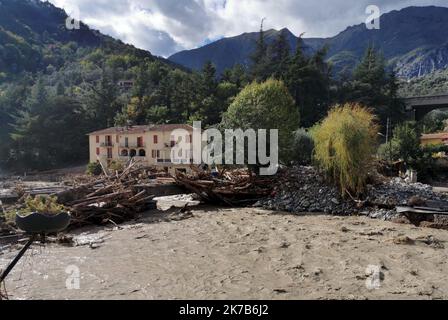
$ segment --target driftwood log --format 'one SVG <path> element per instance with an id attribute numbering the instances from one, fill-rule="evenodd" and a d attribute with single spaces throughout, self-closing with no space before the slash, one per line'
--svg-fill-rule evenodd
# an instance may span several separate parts
<path id="1" fill-rule="evenodd" d="M 258 176 L 245 169 L 241 169 L 228 171 L 224 170 L 219 171 L 217 177 L 212 175 L 207 171 L 201 171 L 194 167 L 193 174 L 188 175 L 178 171 L 174 177 L 175 181 L 179 184 L 192 192 L 197 194 L 204 202 L 224 204 L 231 206 L 254 203 L 254 202 L 271 194 L 274 177 L 262 176 Z"/>
<path id="2" fill-rule="evenodd" d="M 142 180 L 156 174 L 151 169 L 144 167 L 136 168 L 136 162 L 131 162 L 120 174 L 110 175 L 97 179 L 93 182 L 55 194 L 59 203 L 64 205 L 71 212 L 72 218 L 71 227 L 78 227 L 91 224 L 99 225 L 108 223 L 117 224 L 134 219 L 142 212 L 156 207 L 154 196 L 148 193 L 148 189 L 135 187 L 142 184 Z"/>

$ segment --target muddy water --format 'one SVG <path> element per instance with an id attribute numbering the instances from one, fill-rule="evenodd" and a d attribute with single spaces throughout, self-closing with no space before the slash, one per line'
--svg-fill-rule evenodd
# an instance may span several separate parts
<path id="1" fill-rule="evenodd" d="M 34 246 L 8 279 L 6 285 L 11 299 L 310 299 L 340 299 L 391 298 L 448 299 L 448 231 L 426 229 L 357 217 L 296 216 L 255 209 L 200 208 L 181 215 L 173 211 L 152 213 L 140 221 L 125 225 L 123 229 L 94 229 L 77 231 L 78 247 L 66 247 L 58 245 Z M 0 266 L 5 266 L 16 252 L 0 254 Z"/>

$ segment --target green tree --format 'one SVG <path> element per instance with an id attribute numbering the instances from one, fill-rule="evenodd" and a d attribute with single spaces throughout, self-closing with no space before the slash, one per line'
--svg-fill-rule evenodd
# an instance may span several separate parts
<path id="1" fill-rule="evenodd" d="M 39 169 L 46 169 L 63 165 L 75 163 L 86 159 L 88 154 L 88 146 L 85 140 L 85 134 L 91 130 L 84 114 L 82 106 L 76 101 L 70 98 L 58 96 L 56 97 L 49 97 L 44 104 L 41 104 L 31 112 L 27 111 L 22 111 L 16 118 L 13 132 L 11 135 L 13 140 L 7 161 L 11 166 L 16 168 Z"/>
<path id="2" fill-rule="evenodd" d="M 312 136 L 305 128 L 301 128 L 294 132 L 293 143 L 294 153 L 295 151 L 294 161 L 301 165 L 310 165 L 312 161 L 312 156 L 314 148 L 314 142 Z"/>
<path id="3" fill-rule="evenodd" d="M 252 80 L 260 81 L 264 81 L 270 76 L 269 71 L 270 67 L 269 66 L 268 49 L 268 45 L 265 39 L 265 33 L 263 29 L 264 18 L 261 23 L 260 29 L 259 36 L 256 42 L 255 49 L 253 53 L 250 57 L 251 61 L 251 67 L 250 72 Z"/>
<path id="4" fill-rule="evenodd" d="M 401 159 L 408 164 L 416 163 L 415 162 L 420 156 L 420 137 L 421 135 L 417 125 L 415 122 L 408 121 L 397 125 L 393 132 L 393 137 L 391 141 L 392 146 L 394 146 L 395 154 L 393 154 L 393 160 Z"/>
<path id="5" fill-rule="evenodd" d="M 279 129 L 279 152 L 280 160 L 287 164 L 293 160 L 293 150 L 292 143 L 293 133 L 299 124 L 299 114 L 297 108 L 295 108 L 294 101 L 283 82 L 278 80 L 270 79 L 263 83 L 258 83 L 254 82 L 245 87 L 238 95 L 223 116 L 221 127 L 227 129 L 256 129 Z"/>
<path id="6" fill-rule="evenodd" d="M 148 63 L 144 62 L 139 65 L 137 72 L 137 76 L 134 84 L 133 91 L 133 96 L 137 97 L 141 101 L 142 101 L 144 96 L 148 94 L 150 89 L 151 89 L 151 74 L 148 69 L 149 69 Z"/>
<path id="7" fill-rule="evenodd" d="M 357 102 L 372 108 L 379 118 L 380 123 L 384 128 L 389 117 L 393 123 L 399 122 L 402 118 L 404 109 L 403 104 L 399 98 L 397 93 L 398 89 L 397 79 L 395 73 L 387 73 L 383 55 L 375 50 L 373 46 L 369 46 L 366 50 L 365 54 L 361 62 L 355 69 L 353 73 L 353 79 L 351 83 L 347 94 L 345 100 L 350 101 Z"/>
<path id="8" fill-rule="evenodd" d="M 86 103 L 89 107 L 90 116 L 93 122 L 95 122 L 98 128 L 103 128 L 113 126 L 116 113 L 120 111 L 123 107 L 118 98 L 118 90 L 116 82 L 116 76 L 113 70 L 104 70 L 103 68 L 101 78 L 95 85 L 91 85 L 86 97 Z"/>
<path id="9" fill-rule="evenodd" d="M 330 101 L 329 90 L 330 79 L 329 78 L 329 68 L 325 61 L 326 48 L 319 49 L 312 57 L 306 57 L 299 42 L 295 53 L 291 60 L 285 79 L 287 85 L 296 102 L 297 107 L 301 115 L 303 127 L 310 127 L 325 116 Z"/>
<path id="10" fill-rule="evenodd" d="M 271 70 L 270 75 L 277 79 L 284 79 L 289 65 L 290 50 L 291 50 L 290 46 L 286 37 L 286 30 L 284 29 L 279 32 L 277 37 L 269 47 L 268 52 L 269 66 Z"/>
<path id="11" fill-rule="evenodd" d="M 201 90 L 203 95 L 206 96 L 210 96 L 215 94 L 216 92 L 217 83 L 216 78 L 216 69 L 214 65 L 213 65 L 211 61 L 209 61 L 204 64 L 201 74 L 201 86 L 200 90 Z"/>
<path id="12" fill-rule="evenodd" d="M 445 130 L 447 126 L 448 115 L 448 111 L 444 110 L 440 110 L 438 109 L 430 112 L 423 118 L 420 124 L 420 125 L 422 129 L 422 133 L 428 134 L 429 133 L 433 133 Z"/>

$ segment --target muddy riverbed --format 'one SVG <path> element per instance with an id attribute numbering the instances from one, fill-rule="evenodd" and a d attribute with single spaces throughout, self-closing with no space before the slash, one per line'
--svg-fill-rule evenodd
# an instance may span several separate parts
<path id="1" fill-rule="evenodd" d="M 362 217 L 300 216 L 250 208 L 233 209 L 198 207 L 190 213 L 179 214 L 176 210 L 149 213 L 141 220 L 116 228 L 93 228 L 76 231 L 75 238 L 79 246 L 65 246 L 50 243 L 44 247 L 35 244 L 5 282 L 10 299 L 398 299 L 448 299 L 448 231 L 420 228 Z M 0 254 L 0 268 L 5 266 L 17 252 L 15 247 Z"/>

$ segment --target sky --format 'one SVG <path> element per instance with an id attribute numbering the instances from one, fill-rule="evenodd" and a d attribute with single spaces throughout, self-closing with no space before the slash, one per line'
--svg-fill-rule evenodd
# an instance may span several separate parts
<path id="1" fill-rule="evenodd" d="M 53 4 L 64 9 L 74 17 L 79 13 L 79 19 L 93 28 L 140 48 L 145 49 L 156 55 L 165 57 L 182 50 L 196 48 L 224 37 L 235 36 L 245 32 L 259 31 L 261 19 L 265 18 L 264 29 L 281 29 L 285 27 L 298 36 L 304 32 L 304 37 L 327 37 L 335 35 L 349 26 L 365 22 L 369 15 L 365 9 L 370 5 L 376 5 L 380 10 L 381 14 L 409 6 L 424 6 L 429 5 L 448 6 L 448 0 L 50 0 Z"/>

